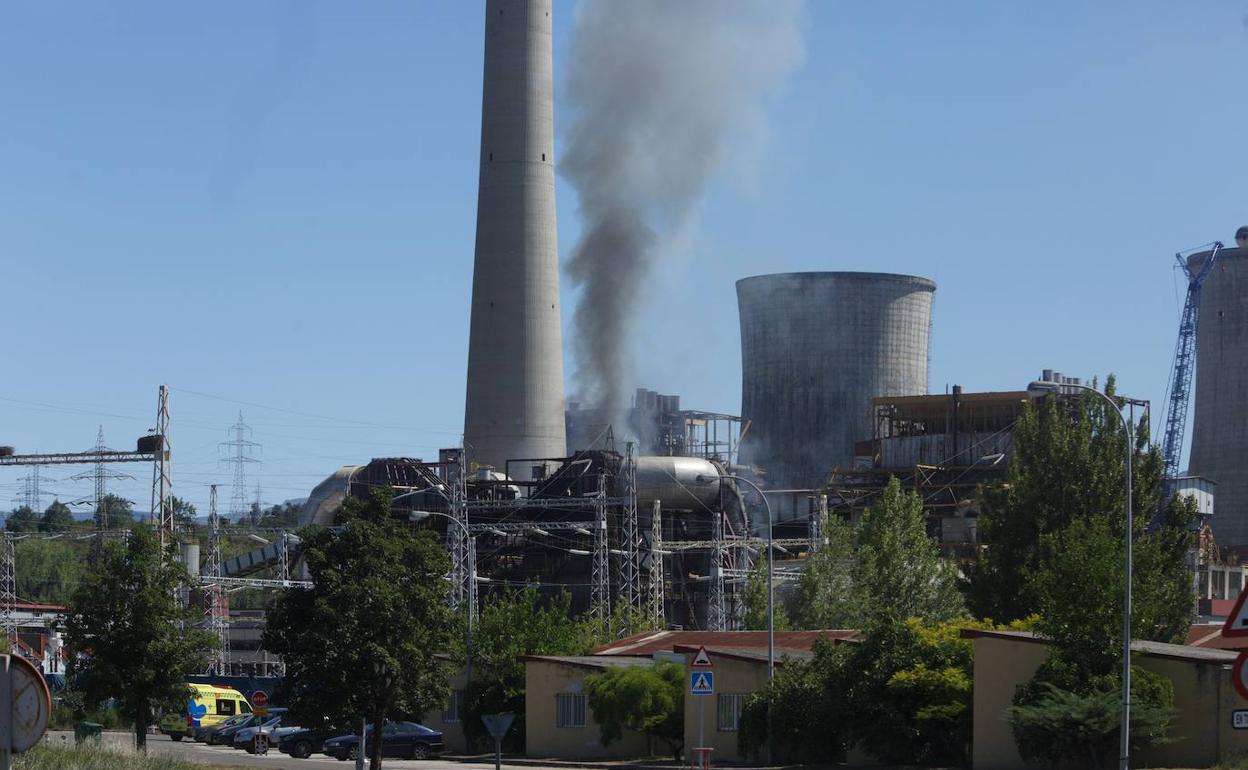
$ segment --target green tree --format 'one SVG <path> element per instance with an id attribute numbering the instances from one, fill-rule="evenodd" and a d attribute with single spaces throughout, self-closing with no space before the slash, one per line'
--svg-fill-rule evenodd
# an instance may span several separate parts
<path id="1" fill-rule="evenodd" d="M 765 630 L 769 628 L 768 615 L 768 557 L 765 555 L 757 560 L 747 579 L 744 595 L 745 611 L 744 623 L 747 630 Z M 790 625 L 782 595 L 778 586 L 773 586 L 772 607 L 772 619 L 775 630 L 789 630 Z"/>
<path id="2" fill-rule="evenodd" d="M 182 499 L 175 496 L 170 496 L 170 504 L 175 524 L 179 529 L 193 529 L 196 525 L 196 509 L 194 505 Z"/>
<path id="3" fill-rule="evenodd" d="M 1039 577 L 1055 553 L 1052 539 L 1076 521 L 1104 520 L 1121 543 L 1125 527 L 1124 507 L 1125 491 L 1124 445 L 1127 440 L 1119 416 L 1094 393 L 1075 399 L 1046 398 L 1036 408 L 1028 404 L 1014 429 L 1014 453 L 1006 481 L 982 489 L 978 531 L 982 548 L 976 562 L 969 567 L 967 590 L 970 607 L 977 616 L 1009 620 L 1041 612 L 1043 600 Z M 1180 503 L 1169 509 L 1158 527 L 1148 528 L 1160 507 L 1162 463 L 1159 449 L 1150 443 L 1147 420 L 1134 427 L 1132 459 L 1134 536 L 1140 550 L 1135 583 L 1142 596 L 1150 597 L 1145 616 L 1161 633 L 1174 634 L 1185 623 L 1175 621 L 1175 614 L 1191 618 L 1193 601 L 1169 602 L 1190 592 L 1190 577 L 1180 567 L 1191 539 L 1187 529 L 1193 510 Z M 1108 379 L 1105 393 L 1114 398 L 1115 380 Z M 1156 635 L 1148 637 L 1161 641 L 1177 640 Z"/>
<path id="4" fill-rule="evenodd" d="M 187 675 L 204 670 L 216 639 L 193 626 L 202 616 L 195 608 L 182 608 L 176 594 L 191 578 L 177 561 L 172 549 L 162 552 L 156 535 L 146 526 L 136 527 L 126 542 L 104 542 L 99 558 L 72 598 L 66 621 L 65 634 L 70 663 L 70 678 L 83 674 L 85 704 L 94 708 L 108 698 L 117 698 L 123 713 L 133 721 L 137 747 L 145 748 L 146 730 L 158 709 L 181 709 L 188 695 Z"/>
<path id="5" fill-rule="evenodd" d="M 571 596 L 564 594 L 545 600 L 534 586 L 490 595 L 481 605 L 478 619 L 474 626 L 472 653 L 474 675 L 465 695 L 463 727 L 468 740 L 475 743 L 486 737 L 480 719 L 481 714 L 512 712 L 517 718 L 503 745 L 510 751 L 524 751 L 524 707 L 525 675 L 524 664 L 518 658 L 524 655 L 580 655 L 589 652 L 595 638 L 595 630 L 591 624 L 572 616 L 570 609 Z M 461 646 L 458 657 L 464 660 L 464 652 Z"/>
<path id="6" fill-rule="evenodd" d="M 586 676 L 585 685 L 588 704 L 601 731 L 602 745 L 607 746 L 620 740 L 626 728 L 667 742 L 675 761 L 680 762 L 684 744 L 684 667 L 661 662 L 649 667 L 631 666 L 609 669 L 602 673 Z"/>
<path id="7" fill-rule="evenodd" d="M 299 517 L 302 509 L 301 505 L 294 503 L 284 503 L 280 505 L 275 505 L 266 510 L 260 518 L 258 526 L 262 528 L 281 529 L 295 529 L 299 524 Z"/>
<path id="8" fill-rule="evenodd" d="M 1107 722 L 1120 684 L 1125 540 L 1132 539 L 1134 554 L 1132 637 L 1181 643 L 1194 613 L 1190 573 L 1184 565 L 1192 537 L 1189 526 L 1196 516 L 1193 502 L 1183 499 L 1171 500 L 1159 518 L 1162 466 L 1159 448 L 1151 444 L 1146 420 L 1126 433 L 1118 414 L 1093 393 L 1077 399 L 1046 398 L 1037 408 L 1026 407 L 1014 433 L 1015 454 L 1006 482 L 983 490 L 979 532 L 984 547 L 969 573 L 968 594 L 975 612 L 1012 617 L 1023 611 L 1040 613 L 1037 629 L 1052 641 L 1049 656 L 1030 683 L 1016 693 L 1010 716 L 1021 753 L 1037 758 L 1061 757 L 1081 762 L 1116 743 L 1116 728 Z M 1142 721 L 1133 727 L 1132 741 L 1144 746 L 1164 739 L 1172 696 L 1167 686 L 1144 674 L 1139 684 Z M 1126 527 L 1124 448 L 1130 442 L 1133 484 L 1133 527 Z M 1070 709 L 1066 717 L 1056 720 L 1048 718 L 1062 709 Z M 1114 379 L 1108 379 L 1106 393 L 1114 397 Z M 1059 740 L 1051 730 L 1066 730 Z"/>
<path id="9" fill-rule="evenodd" d="M 117 529 L 128 529 L 134 526 L 135 522 L 133 514 L 133 502 L 113 494 L 106 494 L 101 501 L 101 508 L 106 517 L 108 528 Z M 98 510 L 95 516 L 96 527 L 100 525 L 100 513 Z"/>
<path id="10" fill-rule="evenodd" d="M 966 614 L 954 567 L 941 557 L 939 547 L 927 534 L 921 498 L 915 492 L 903 490 L 895 476 L 889 482 L 879 502 L 864 512 L 857 531 L 857 557 L 852 573 L 853 584 L 861 602 L 864 619 L 885 612 L 904 618 L 916 617 L 935 622 L 949 620 Z"/>
<path id="11" fill-rule="evenodd" d="M 62 605 L 67 605 L 81 584 L 87 572 L 90 543 L 82 540 L 57 539 L 53 540 L 32 539 L 20 541 L 14 544 L 16 594 L 31 601 Z"/>
<path id="12" fill-rule="evenodd" d="M 46 532 L 62 531 L 73 528 L 76 522 L 71 511 L 68 506 L 55 499 L 52 504 L 46 509 L 39 522 L 39 531 Z"/>
<path id="13" fill-rule="evenodd" d="M 32 532 L 38 529 L 40 520 L 39 516 L 29 507 L 24 505 L 12 511 L 6 519 L 5 526 L 6 530 L 12 532 Z"/>
<path id="14" fill-rule="evenodd" d="M 447 555 L 431 531 L 415 533 L 391 517 L 391 491 L 375 489 L 366 500 L 348 498 L 338 516 L 338 530 L 305 530 L 303 553 L 312 581 L 312 588 L 286 590 L 269 615 L 264 647 L 283 656 L 287 667 L 285 694 L 295 715 L 318 724 L 324 718 L 337 725 L 356 724 L 363 715 L 375 726 L 395 716 L 417 719 L 447 699 L 447 670 L 436 656 L 449 650 L 453 619 L 445 605 L 445 583 L 442 577 L 450 567 Z M 371 770 L 381 770 L 380 740 L 371 743 Z"/>
<path id="15" fill-rule="evenodd" d="M 759 757 L 768 743 L 768 735 L 775 735 L 771 748 L 773 762 L 809 764 L 827 764 L 843 761 L 848 733 L 848 704 L 842 696 L 845 686 L 843 673 L 845 669 L 844 658 L 849 652 L 848 647 L 821 640 L 816 642 L 814 660 L 798 661 L 782 658 L 770 688 L 749 697 L 742 712 L 738 735 L 738 753 L 743 757 Z"/>
<path id="16" fill-rule="evenodd" d="M 854 533 L 851 525 L 838 516 L 827 516 L 823 528 L 825 542 L 820 549 L 810 556 L 800 577 L 794 595 L 788 599 L 788 614 L 793 628 L 813 630 L 818 629 L 853 628 L 861 621 L 861 608 L 854 588 L 853 573 L 855 561 L 854 552 Z"/>

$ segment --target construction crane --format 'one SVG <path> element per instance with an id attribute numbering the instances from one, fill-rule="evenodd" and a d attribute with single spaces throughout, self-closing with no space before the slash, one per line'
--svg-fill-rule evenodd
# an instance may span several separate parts
<path id="1" fill-rule="evenodd" d="M 1223 247 L 1222 242 L 1216 241 L 1198 249 L 1176 254 L 1178 265 L 1189 281 L 1174 356 L 1162 449 L 1164 466 L 1163 489 L 1163 508 L 1170 498 L 1179 472 L 1195 365 L 1195 357 L 1198 341 L 1197 333 L 1202 286 L 1212 271 Z M 1209 248 L 1209 257 L 1197 265 L 1189 264 L 1188 255 Z"/>

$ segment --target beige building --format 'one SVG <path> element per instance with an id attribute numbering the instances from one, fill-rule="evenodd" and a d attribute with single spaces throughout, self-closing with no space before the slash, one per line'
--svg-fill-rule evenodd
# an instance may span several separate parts
<path id="1" fill-rule="evenodd" d="M 1137 753 L 1132 762 L 1141 766 L 1164 767 L 1208 767 L 1248 754 L 1248 730 L 1233 730 L 1231 711 L 1248 708 L 1248 703 L 1239 696 L 1232 685 L 1230 668 L 1237 655 L 1229 651 L 1138 641 L 1131 645 L 1140 667 L 1168 678 L 1174 684 L 1176 716 L 1169 732 L 1174 742 Z M 1028 767 L 1017 752 L 1011 728 L 1003 717 L 1018 687 L 1030 680 L 1049 652 L 1047 641 L 1028 632 L 965 630 L 963 636 L 972 640 L 974 653 L 973 732 L 972 767 L 976 770 L 1021 770 Z"/>
<path id="2" fill-rule="evenodd" d="M 568 759 L 607 759 L 640 757 L 654 754 L 647 736 L 627 730 L 620 740 L 607 747 L 602 744 L 601 732 L 588 705 L 583 685 L 587 676 L 617 667 L 654 665 L 653 657 L 524 656 L 525 672 L 525 734 L 527 755 L 533 757 Z"/>
<path id="3" fill-rule="evenodd" d="M 626 733 L 621 740 L 605 748 L 584 692 L 584 677 L 617 666 L 652 666 L 663 659 L 683 665 L 686 670 L 684 748 L 687 757 L 696 746 L 712 749 L 712 761 L 740 761 L 737 740 L 742 709 L 748 696 L 767 687 L 767 632 L 682 632 L 666 631 L 632 636 L 596 649 L 592 656 L 524 656 L 526 671 L 526 753 L 531 757 L 571 759 L 618 759 L 668 755 L 669 749 L 664 742 L 653 743 L 639 733 Z M 777 632 L 775 640 L 775 664 L 782 667 L 787 661 L 811 658 L 813 642 L 821 638 L 843 641 L 857 639 L 856 632 L 849 631 Z M 691 695 L 688 679 L 693 658 L 701 647 L 707 648 L 715 692 L 710 695 Z"/>

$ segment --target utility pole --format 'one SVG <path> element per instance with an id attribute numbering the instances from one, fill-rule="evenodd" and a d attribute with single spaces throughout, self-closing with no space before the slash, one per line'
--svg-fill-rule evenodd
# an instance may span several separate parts
<path id="1" fill-rule="evenodd" d="M 609 555 L 606 514 L 606 472 L 600 471 L 598 477 L 598 488 L 594 500 L 595 519 L 594 523 L 592 561 L 590 609 L 590 615 L 601 628 L 605 628 L 610 619 L 611 613 L 610 600 Z"/>
<path id="2" fill-rule="evenodd" d="M 209 605 L 209 616 L 210 630 L 218 638 L 218 647 L 212 667 L 215 674 L 219 676 L 227 675 L 229 654 L 228 595 L 223 585 L 219 582 L 213 582 L 204 593 Z M 220 521 L 218 513 L 218 484 L 211 484 L 209 502 L 209 524 L 210 536 L 207 574 L 213 578 L 219 579 L 223 577 L 222 570 Z"/>
<path id="3" fill-rule="evenodd" d="M 711 585 L 709 594 L 707 628 L 712 631 L 726 631 L 726 622 L 725 583 L 724 574 L 726 549 L 723 512 L 712 512 L 712 544 L 710 570 Z"/>
<path id="4" fill-rule="evenodd" d="M 68 478 L 73 481 L 86 480 L 92 480 L 94 485 L 93 499 L 95 526 L 97 533 L 109 529 L 110 524 L 107 507 L 105 502 L 106 494 L 106 485 L 108 480 L 133 480 L 134 477 L 124 473 L 109 470 L 102 457 L 95 462 L 93 471 L 81 473 Z M 97 440 L 92 450 L 98 455 L 112 451 L 105 443 L 103 429 L 100 425 L 97 435 Z"/>
<path id="5" fill-rule="evenodd" d="M 474 604 L 471 599 L 476 589 L 471 562 L 475 545 L 471 544 L 468 532 L 468 519 L 466 501 L 466 480 L 465 453 L 462 445 L 458 451 L 454 463 L 446 465 L 450 490 L 450 515 L 456 525 L 448 528 L 448 540 L 450 545 L 452 590 L 449 603 L 452 609 L 457 610 L 468 600 L 470 613 Z"/>
<path id="6" fill-rule="evenodd" d="M 630 608 L 639 610 L 643 609 L 644 599 L 641 587 L 639 539 L 636 487 L 636 461 L 633 441 L 626 444 L 626 454 L 623 477 L 624 506 L 622 532 L 622 548 L 623 576 L 625 600 Z"/>
<path id="7" fill-rule="evenodd" d="M 157 415 L 155 434 L 158 438 L 153 469 L 151 504 L 151 522 L 159 530 L 162 549 L 168 544 L 174 529 L 173 513 L 171 500 L 172 488 L 171 449 L 169 439 L 168 387 L 162 384 L 159 388 Z"/>
<path id="8" fill-rule="evenodd" d="M 248 515 L 246 483 L 246 465 L 260 461 L 252 455 L 262 449 L 261 445 L 249 439 L 252 430 L 244 421 L 240 410 L 237 423 L 230 428 L 234 435 L 232 440 L 220 443 L 220 447 L 226 452 L 225 461 L 233 466 L 233 483 L 231 491 L 231 501 L 228 515 L 235 522 L 241 524 Z"/>
<path id="9" fill-rule="evenodd" d="M 17 502 L 38 514 L 43 512 L 44 508 L 42 500 L 46 495 L 42 488 L 43 482 L 52 482 L 56 480 L 41 475 L 41 465 L 32 465 L 27 475 L 18 480 L 23 483 L 22 490 L 15 498 Z"/>
<path id="10" fill-rule="evenodd" d="M 653 506 L 651 520 L 650 555 L 649 576 L 648 586 L 649 590 L 649 611 L 651 621 L 655 628 L 662 629 L 665 623 L 664 595 L 661 508 L 661 501 L 655 500 Z"/>

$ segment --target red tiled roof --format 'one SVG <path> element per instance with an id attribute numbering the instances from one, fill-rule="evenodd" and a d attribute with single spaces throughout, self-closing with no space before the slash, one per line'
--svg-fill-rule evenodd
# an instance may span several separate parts
<path id="1" fill-rule="evenodd" d="M 1248 637 L 1223 637 L 1222 632 L 1223 623 L 1216 624 L 1199 624 L 1191 626 L 1185 640 L 1185 644 L 1192 646 L 1216 649 L 1233 650 L 1239 650 L 1248 649 Z"/>
<path id="2" fill-rule="evenodd" d="M 705 646 L 715 648 L 739 650 L 766 650 L 768 643 L 768 633 L 764 631 L 737 631 L 725 632 L 703 631 L 661 631 L 633 635 L 594 649 L 593 655 L 650 655 L 657 652 L 671 652 L 681 648 Z M 855 630 L 821 630 L 817 631 L 776 632 L 774 645 L 778 653 L 785 650 L 805 652 L 811 650 L 818 639 L 823 638 L 834 640 L 857 640 L 860 634 Z"/>

